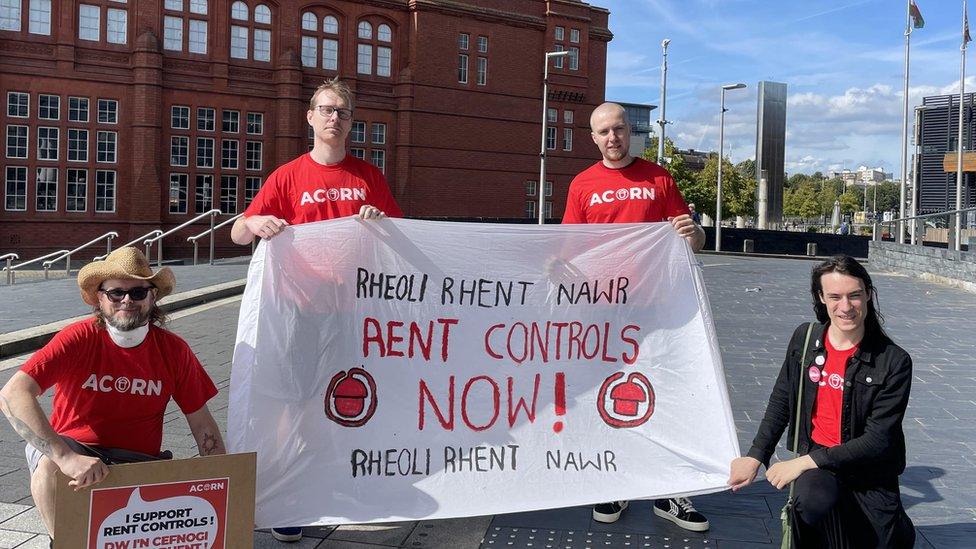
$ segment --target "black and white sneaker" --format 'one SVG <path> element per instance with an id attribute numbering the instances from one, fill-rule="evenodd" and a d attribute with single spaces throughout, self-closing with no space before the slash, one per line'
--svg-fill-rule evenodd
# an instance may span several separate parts
<path id="1" fill-rule="evenodd" d="M 620 518 L 622 511 L 628 507 L 629 501 L 615 501 L 617 502 L 612 502 L 594 505 L 592 514 L 593 520 L 603 523 L 614 523 Z"/>
<path id="2" fill-rule="evenodd" d="M 654 514 L 672 522 L 680 527 L 691 531 L 702 532 L 708 530 L 710 526 L 709 522 L 705 516 L 696 510 L 689 499 L 681 497 L 679 498 L 660 499 L 655 500 L 653 508 Z"/>

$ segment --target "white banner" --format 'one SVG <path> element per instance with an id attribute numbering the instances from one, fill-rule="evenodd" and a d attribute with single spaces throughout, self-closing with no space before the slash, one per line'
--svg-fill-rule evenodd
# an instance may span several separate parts
<path id="1" fill-rule="evenodd" d="M 730 460 L 740 455 L 719 352 L 699 266 L 688 246 L 667 223 L 606 225 L 530 226 L 346 218 L 291 227 L 258 247 L 251 264 L 240 314 L 231 383 L 228 435 L 231 452 L 257 451 L 257 526 L 330 524 L 459 517 L 572 506 L 616 500 L 714 492 L 725 489 Z"/>

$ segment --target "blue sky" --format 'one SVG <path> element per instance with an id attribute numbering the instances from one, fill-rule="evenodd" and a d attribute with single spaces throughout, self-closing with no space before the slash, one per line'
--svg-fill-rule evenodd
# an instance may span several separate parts
<path id="1" fill-rule="evenodd" d="M 785 82 L 788 86 L 786 168 L 789 173 L 878 165 L 900 177 L 900 136 L 902 131 L 905 0 L 589 0 L 591 4 L 610 9 L 610 30 L 615 34 L 608 51 L 607 99 L 660 105 L 661 39 L 670 38 L 668 74 L 667 133 L 682 148 L 714 151 L 718 147 L 719 91 L 721 84 L 744 82 L 748 88 L 727 92 L 726 147 L 735 162 L 755 157 L 756 88 L 759 80 Z M 910 107 L 920 103 L 923 96 L 959 92 L 962 1 L 950 0 L 916 0 L 925 21 L 924 28 L 914 30 L 911 40 Z M 966 91 L 976 90 L 976 47 L 972 42 L 967 60 Z"/>

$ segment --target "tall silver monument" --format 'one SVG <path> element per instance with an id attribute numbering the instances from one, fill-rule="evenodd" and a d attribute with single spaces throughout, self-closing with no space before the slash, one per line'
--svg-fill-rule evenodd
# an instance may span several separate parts
<path id="1" fill-rule="evenodd" d="M 758 96 L 756 158 L 757 202 L 760 206 L 757 218 L 757 227 L 761 228 L 776 229 L 781 228 L 783 216 L 783 195 L 785 174 L 784 169 L 786 118 L 787 84 L 761 80 L 758 85 Z"/>

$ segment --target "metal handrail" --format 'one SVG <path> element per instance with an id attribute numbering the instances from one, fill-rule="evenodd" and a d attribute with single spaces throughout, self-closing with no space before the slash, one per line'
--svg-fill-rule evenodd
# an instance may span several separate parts
<path id="1" fill-rule="evenodd" d="M 143 241 L 147 238 L 161 234 L 163 231 L 159 229 L 156 229 L 120 246 L 118 247 L 121 248 L 132 246 Z M 92 258 L 96 261 L 101 261 L 107 258 L 108 254 L 103 255 Z"/>
<path id="2" fill-rule="evenodd" d="M 874 226 L 874 231 L 873 240 L 880 240 L 880 232 L 879 227 L 882 225 L 891 225 L 902 222 L 953 215 L 972 211 L 976 211 L 976 207 L 971 207 L 957 210 L 950 210 L 946 211 L 894 219 L 887 221 L 875 221 Z M 911 244 L 915 244 L 915 229 L 914 223 L 911 232 Z"/>
<path id="3" fill-rule="evenodd" d="M 45 279 L 48 279 L 48 271 L 52 264 L 64 258 L 65 260 L 65 275 L 70 277 L 71 256 L 77 252 L 106 238 L 107 245 L 106 256 L 111 252 L 111 244 L 113 239 L 119 237 L 118 233 L 114 231 L 110 231 L 78 247 L 52 259 L 44 262 L 42 266 L 45 272 Z"/>
<path id="4" fill-rule="evenodd" d="M 218 229 L 226 225 L 234 222 L 243 216 L 243 212 L 234 216 L 226 220 L 206 231 L 194 236 L 188 237 L 187 241 L 193 243 L 193 265 L 197 265 L 198 261 L 198 239 L 209 234 L 209 264 L 214 265 L 214 240 L 213 233 Z"/>
<path id="5" fill-rule="evenodd" d="M 214 228 L 214 218 L 222 213 L 219 209 L 212 209 L 207 212 L 201 214 L 170 230 L 150 239 L 144 241 L 146 248 L 146 255 L 147 259 L 151 257 L 151 246 L 158 241 L 157 250 L 157 267 L 162 266 L 162 239 L 189 225 L 190 225 L 203 218 L 209 216 L 210 220 L 211 232 Z"/>
<path id="6" fill-rule="evenodd" d="M 15 276 L 13 275 L 13 271 L 49 258 L 61 254 L 68 252 L 68 250 L 59 250 L 31 260 L 14 266 L 8 267 L 8 284 L 15 284 Z"/>
<path id="7" fill-rule="evenodd" d="M 15 253 L 8 253 L 0 256 L 0 260 L 6 260 L 6 267 L 3 269 L 6 271 L 7 281 L 8 285 L 12 284 L 12 271 L 11 267 L 13 259 L 19 259 L 19 255 Z"/>

